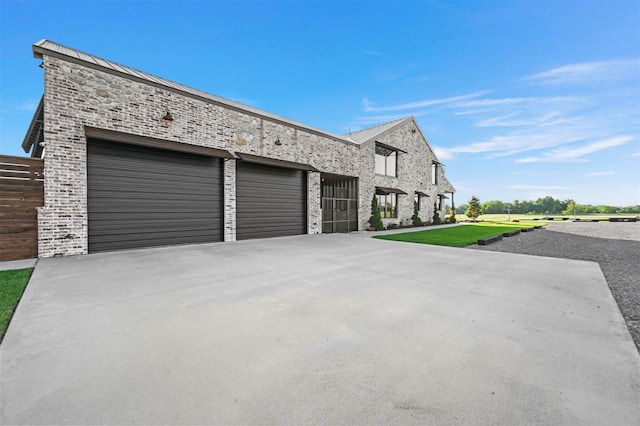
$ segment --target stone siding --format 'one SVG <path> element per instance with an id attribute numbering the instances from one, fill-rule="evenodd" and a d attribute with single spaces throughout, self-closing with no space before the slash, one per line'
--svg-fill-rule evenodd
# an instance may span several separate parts
<path id="1" fill-rule="evenodd" d="M 397 163 L 397 177 L 379 175 L 375 174 L 374 186 L 397 188 L 404 191 L 407 195 L 398 194 L 398 218 L 384 218 L 383 223 L 387 226 L 393 223 L 400 225 L 408 225 L 412 223 L 411 217 L 413 216 L 415 191 L 419 191 L 429 195 L 421 198 L 419 216 L 425 223 L 433 221 L 434 207 L 439 193 L 443 193 L 446 189 L 444 172 L 440 166 L 439 171 L 441 178 L 437 184 L 432 183 L 432 162 L 438 160 L 414 121 L 410 120 L 384 134 L 376 139 L 377 141 L 407 152 L 399 152 Z M 375 143 L 370 143 L 372 149 L 368 152 L 362 151 L 362 164 L 372 164 L 375 172 Z M 368 197 L 370 201 L 375 188 L 371 188 Z M 444 221 L 444 206 L 440 212 L 440 216 Z M 370 204 L 366 210 L 371 211 Z"/>
<path id="2" fill-rule="evenodd" d="M 88 253 L 87 233 L 86 140 L 83 126 L 88 126 L 166 140 L 251 154 L 312 165 L 325 172 L 353 176 L 361 174 L 357 162 L 360 147 L 270 119 L 236 110 L 229 107 L 169 90 L 48 55 L 43 56 L 45 78 L 45 205 L 39 212 L 39 248 L 41 257 Z M 319 211 L 320 181 L 317 172 L 309 177 L 309 232 L 321 232 L 321 215 Z M 236 168 L 228 160 L 225 164 L 225 207 L 235 209 L 235 185 L 231 183 Z M 233 241 L 235 237 L 235 211 L 225 214 L 225 241 Z M 174 121 L 166 124 L 160 119 L 169 111 Z"/>
<path id="3" fill-rule="evenodd" d="M 101 68 L 44 54 L 43 59 L 45 89 L 44 98 L 44 136 L 45 204 L 38 212 L 40 258 L 88 253 L 88 234 L 85 126 L 194 145 L 221 149 L 311 165 L 323 172 L 359 178 L 359 230 L 368 227 L 371 199 L 376 185 L 398 187 L 411 195 L 399 197 L 399 218 L 392 221 L 408 223 L 413 212 L 413 193 L 417 190 L 430 194 L 432 198 L 423 199 L 423 206 L 430 203 L 431 207 L 420 211 L 424 220 L 431 220 L 433 202 L 440 188 L 430 184 L 431 162 L 435 158 L 420 131 L 412 131 L 416 126 L 413 121 L 385 135 L 380 141 L 407 151 L 399 156 L 399 178 L 375 176 L 375 143 L 360 145 L 337 139 L 305 127 L 218 103 L 208 99 L 186 94 L 127 76 L 116 75 Z M 236 160 L 224 160 L 224 241 L 236 241 L 235 207 Z M 308 172 L 308 233 L 322 233 L 322 215 L 320 199 L 321 182 L 319 172 Z M 166 122 L 161 119 L 169 111 L 174 121 Z"/>
<path id="4" fill-rule="evenodd" d="M 224 242 L 231 242 L 236 241 L 236 164 L 236 160 L 232 159 L 225 159 L 224 162 L 224 213 Z"/>
<path id="5" fill-rule="evenodd" d="M 307 224 L 308 234 L 315 234 L 322 233 L 322 219 L 321 196 L 321 182 L 320 173 L 316 172 L 307 172 L 308 175 L 307 180 L 307 195 L 308 203 Z"/>

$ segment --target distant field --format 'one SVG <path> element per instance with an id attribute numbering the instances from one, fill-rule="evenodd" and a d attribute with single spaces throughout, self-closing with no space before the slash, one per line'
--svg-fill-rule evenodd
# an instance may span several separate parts
<path id="1" fill-rule="evenodd" d="M 564 218 L 568 218 L 564 220 L 573 220 L 574 216 L 572 215 L 571 216 L 558 214 L 530 215 L 526 214 L 510 214 L 510 220 L 528 221 L 532 221 L 536 218 L 538 222 L 544 217 L 553 217 L 555 221 L 560 221 Z M 582 220 L 607 220 L 612 217 L 627 218 L 632 218 L 637 216 L 637 214 L 630 213 L 632 214 L 599 214 L 577 215 L 574 217 Z M 487 215 L 482 215 L 477 219 L 478 221 L 493 222 L 505 222 L 509 220 L 509 215 L 505 214 L 485 214 Z M 462 221 L 469 220 L 465 215 L 456 214 L 457 221 Z"/>

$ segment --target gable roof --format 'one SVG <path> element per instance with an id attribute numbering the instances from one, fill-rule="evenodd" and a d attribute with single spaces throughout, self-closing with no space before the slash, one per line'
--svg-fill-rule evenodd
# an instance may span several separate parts
<path id="1" fill-rule="evenodd" d="M 413 120 L 413 117 L 406 117 L 391 122 L 385 123 L 365 129 L 355 132 L 349 134 L 346 137 L 354 142 L 358 144 L 363 144 L 372 140 L 393 129 L 397 126 L 409 120 Z"/>
<path id="2" fill-rule="evenodd" d="M 274 114 L 234 101 L 230 100 L 162 78 L 68 47 L 59 44 L 48 40 L 42 39 L 33 45 L 33 53 L 35 58 L 42 59 L 45 54 L 106 72 L 167 89 L 211 103 L 219 105 L 297 128 L 318 135 L 348 144 L 354 144 L 354 141 L 344 136 L 335 134 Z"/>

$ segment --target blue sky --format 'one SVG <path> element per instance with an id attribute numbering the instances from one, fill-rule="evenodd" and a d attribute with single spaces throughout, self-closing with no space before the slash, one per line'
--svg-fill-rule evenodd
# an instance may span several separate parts
<path id="1" fill-rule="evenodd" d="M 640 1 L 381 2 L 331 2 L 81 1 L 0 1 L 0 154 L 23 155 L 20 145 L 43 90 L 42 72 L 32 54 L 31 45 L 43 38 L 341 135 L 412 114 L 446 168 L 447 177 L 456 188 L 456 204 L 467 202 L 473 194 L 483 201 L 533 199 L 547 195 L 586 204 L 640 205 Z"/>

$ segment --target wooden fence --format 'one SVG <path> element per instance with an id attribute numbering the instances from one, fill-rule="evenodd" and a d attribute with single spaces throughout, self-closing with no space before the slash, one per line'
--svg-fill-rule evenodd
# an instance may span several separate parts
<path id="1" fill-rule="evenodd" d="M 44 192 L 43 163 L 42 159 L 9 156 L 0 155 L 0 261 L 18 260 L 38 257 L 37 213 L 36 208 L 44 205 Z"/>

